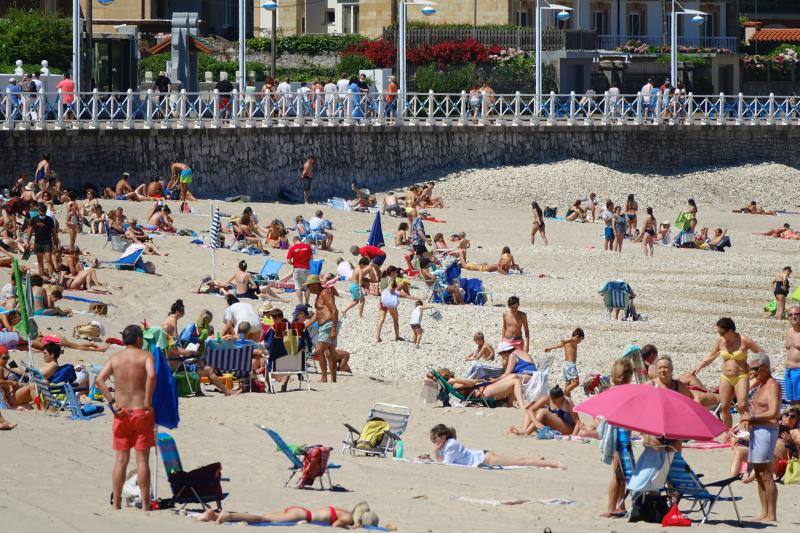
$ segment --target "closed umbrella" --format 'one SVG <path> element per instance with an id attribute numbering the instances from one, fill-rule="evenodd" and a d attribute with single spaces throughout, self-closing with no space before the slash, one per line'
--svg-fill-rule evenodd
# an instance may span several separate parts
<path id="1" fill-rule="evenodd" d="M 367 244 L 378 247 L 384 247 L 385 245 L 382 228 L 380 213 L 376 213 L 373 221 L 368 239 Z"/>
<path id="2" fill-rule="evenodd" d="M 691 399 L 677 392 L 647 384 L 628 384 L 615 386 L 579 404 L 575 410 L 594 417 L 599 417 L 616 426 L 654 436 L 677 440 L 712 440 L 726 430 L 725 426 L 704 407 Z"/>

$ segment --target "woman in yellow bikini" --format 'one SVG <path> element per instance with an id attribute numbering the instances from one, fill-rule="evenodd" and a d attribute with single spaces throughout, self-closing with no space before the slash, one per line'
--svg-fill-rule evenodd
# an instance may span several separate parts
<path id="1" fill-rule="evenodd" d="M 723 423 L 730 429 L 732 425 L 731 407 L 734 394 L 737 401 L 737 408 L 741 417 L 747 410 L 747 401 L 749 386 L 749 371 L 747 363 L 748 352 L 761 353 L 765 351 L 751 338 L 736 332 L 736 326 L 731 318 L 723 317 L 716 324 L 719 336 L 710 353 L 691 373 L 695 376 L 704 368 L 711 364 L 718 356 L 722 357 L 723 363 L 720 378 L 719 396 L 721 407 L 721 415 Z"/>

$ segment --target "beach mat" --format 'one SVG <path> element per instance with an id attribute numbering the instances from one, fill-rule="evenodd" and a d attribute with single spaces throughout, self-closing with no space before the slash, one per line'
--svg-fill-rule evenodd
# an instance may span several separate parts
<path id="1" fill-rule="evenodd" d="M 300 525 L 296 522 L 269 522 L 265 523 L 256 523 L 248 524 L 249 526 L 262 527 L 268 527 L 272 526 L 281 527 L 290 527 Z M 387 532 L 391 530 L 378 526 L 361 526 L 360 529 Z M 331 528 L 330 524 L 318 522 L 303 522 L 303 525 L 310 525 Z M 195 520 L 201 513 L 187 513 L 187 516 Z M 226 525 L 241 526 L 242 523 L 230 522 Z"/>
<path id="2" fill-rule="evenodd" d="M 726 443 L 721 443 L 714 441 L 710 442 L 687 442 L 683 444 L 683 448 L 698 449 L 698 450 L 719 449 L 729 448 L 731 446 Z"/>
<path id="3" fill-rule="evenodd" d="M 501 500 L 481 499 L 462 496 L 458 496 L 456 497 L 450 497 L 451 501 L 458 501 L 481 505 L 483 506 L 487 505 L 497 507 L 504 505 L 508 506 L 521 505 L 527 503 L 537 503 L 545 505 L 558 505 L 571 506 L 578 505 L 578 500 L 562 499 L 527 499 Z"/>
<path id="4" fill-rule="evenodd" d="M 69 295 L 63 295 L 63 299 L 86 303 L 95 304 L 101 304 L 106 303 L 99 300 L 97 300 Z"/>
<path id="5" fill-rule="evenodd" d="M 431 461 L 427 461 L 415 459 L 394 458 L 395 461 L 400 461 L 410 463 L 429 465 L 448 466 L 453 467 L 474 469 L 483 470 L 501 470 L 526 469 L 560 470 L 559 469 L 544 467 L 520 466 L 495 466 L 483 465 L 478 467 L 474 467 L 467 465 L 460 465 Z"/>

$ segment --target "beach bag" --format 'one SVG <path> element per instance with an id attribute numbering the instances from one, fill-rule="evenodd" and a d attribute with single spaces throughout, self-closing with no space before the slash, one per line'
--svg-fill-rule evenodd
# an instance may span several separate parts
<path id="1" fill-rule="evenodd" d="M 543 212 L 543 217 L 546 218 L 555 218 L 557 215 L 557 208 L 553 207 L 545 207 L 544 211 Z"/>
<path id="2" fill-rule="evenodd" d="M 793 458 L 788 460 L 786 467 L 785 475 L 783 480 L 784 484 L 795 484 L 800 483 L 800 459 L 796 458 Z"/>
<path id="3" fill-rule="evenodd" d="M 669 511 L 669 508 L 666 496 L 655 494 L 637 493 L 634 497 L 630 514 L 629 522 L 641 522 L 656 523 L 660 524 Z"/>
<path id="4" fill-rule="evenodd" d="M 195 372 L 192 371 L 187 373 L 183 372 L 179 372 L 173 376 L 175 382 L 178 395 L 182 397 L 189 397 L 193 395 L 193 392 L 198 391 L 200 384 L 199 375 Z"/>
<path id="5" fill-rule="evenodd" d="M 331 448 L 319 445 L 306 448 L 303 463 L 302 473 L 298 485 L 299 488 L 313 485 L 314 481 L 322 476 L 326 472 Z"/>
<path id="6" fill-rule="evenodd" d="M 376 447 L 383 439 L 387 431 L 390 431 L 390 426 L 384 419 L 375 417 L 366 422 L 356 443 L 356 448 L 361 449 L 371 449 Z"/>
<path id="7" fill-rule="evenodd" d="M 89 340 L 94 341 L 99 341 L 102 335 L 101 328 L 97 325 L 93 323 L 88 324 L 78 325 L 73 330 L 73 337 L 76 338 Z"/>
<path id="8" fill-rule="evenodd" d="M 92 303 L 89 308 L 89 312 L 101 316 L 106 316 L 108 311 L 108 305 L 104 303 Z"/>
<path id="9" fill-rule="evenodd" d="M 661 523 L 662 527 L 691 527 L 692 522 L 681 513 L 678 507 L 678 503 L 676 500 L 672 505 L 668 512 L 663 518 Z"/>

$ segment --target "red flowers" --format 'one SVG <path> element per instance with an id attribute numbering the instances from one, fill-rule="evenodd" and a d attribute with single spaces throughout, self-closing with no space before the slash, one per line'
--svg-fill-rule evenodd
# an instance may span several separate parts
<path id="1" fill-rule="evenodd" d="M 440 68 L 446 65 L 469 63 L 485 63 L 491 61 L 490 55 L 498 54 L 502 50 L 499 45 L 486 46 L 473 39 L 459 42 L 448 41 L 432 45 L 424 45 L 408 50 L 408 60 L 410 64 L 425 65 L 436 62 Z M 358 45 L 348 49 L 342 54 L 362 54 L 379 68 L 393 67 L 396 63 L 396 48 L 394 43 L 380 39 L 375 41 L 364 40 Z"/>

